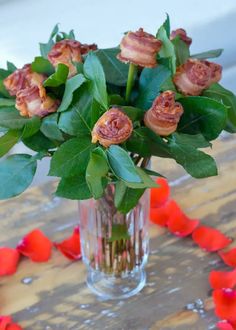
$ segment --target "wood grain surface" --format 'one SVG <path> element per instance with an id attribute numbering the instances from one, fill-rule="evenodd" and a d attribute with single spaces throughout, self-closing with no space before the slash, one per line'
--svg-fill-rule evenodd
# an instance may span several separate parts
<path id="1" fill-rule="evenodd" d="M 165 229 L 152 225 L 150 229 L 151 243 L 150 256 L 147 268 L 147 285 L 140 294 L 128 300 L 116 301 L 102 301 L 89 292 L 85 284 L 86 270 L 82 262 L 70 262 L 55 250 L 52 259 L 46 264 L 35 264 L 26 259 L 21 262 L 18 271 L 14 276 L 0 278 L 0 315 L 12 314 L 15 321 L 19 322 L 26 330 L 73 330 L 107 329 L 118 330 L 168 330 L 172 329 L 185 330 L 200 330 L 215 329 L 216 318 L 213 312 L 213 306 L 208 278 L 210 270 L 224 267 L 216 254 L 208 254 L 196 247 L 191 239 L 179 239 L 167 233 Z M 215 143 L 211 153 L 215 155 L 219 168 L 219 176 L 201 180 L 195 180 L 191 178 L 178 166 L 172 160 L 155 159 L 155 168 L 168 177 L 172 186 L 172 195 L 180 204 L 190 217 L 201 219 L 202 223 L 217 227 L 232 237 L 236 238 L 236 139 L 226 135 Z M 52 196 L 56 183 L 49 183 L 42 186 L 32 188 L 19 197 L 11 200 L 0 202 L 0 245 L 15 246 L 22 236 L 34 228 L 39 227 L 53 240 L 60 240 L 72 233 L 72 228 L 78 223 L 76 202 L 59 199 Z"/>

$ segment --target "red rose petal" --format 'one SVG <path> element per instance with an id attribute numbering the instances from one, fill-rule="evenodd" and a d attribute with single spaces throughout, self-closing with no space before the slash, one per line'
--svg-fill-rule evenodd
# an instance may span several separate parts
<path id="1" fill-rule="evenodd" d="M 76 227 L 73 232 L 72 236 L 66 239 L 60 243 L 54 243 L 55 247 L 59 250 L 60 250 L 62 254 L 66 256 L 68 259 L 73 260 L 78 260 L 82 258 L 81 251 L 80 238 L 80 234 L 79 227 Z"/>
<path id="2" fill-rule="evenodd" d="M 17 247 L 18 251 L 23 255 L 30 258 L 32 261 L 37 262 L 44 262 L 48 261 L 51 256 L 52 245 L 51 241 L 47 238 L 41 230 L 37 229 L 35 229 L 25 236 L 20 242 Z"/>
<path id="3" fill-rule="evenodd" d="M 9 316 L 0 316 L 0 330 L 6 330 L 8 325 L 12 322 L 12 318 Z"/>
<path id="4" fill-rule="evenodd" d="M 167 224 L 170 218 L 170 216 L 175 215 L 182 212 L 180 208 L 177 203 L 173 200 L 168 200 L 163 206 L 156 208 L 151 208 L 150 211 L 150 219 L 152 222 L 161 226 L 167 226 Z"/>
<path id="5" fill-rule="evenodd" d="M 219 252 L 220 257 L 221 257 L 225 264 L 232 267 L 236 267 L 236 248 L 234 248 L 226 252 Z"/>
<path id="6" fill-rule="evenodd" d="M 236 290 L 228 289 L 219 289 L 213 291 L 213 298 L 215 305 L 215 313 L 219 318 L 229 320 L 236 321 Z"/>
<path id="7" fill-rule="evenodd" d="M 23 329 L 20 325 L 13 323 L 9 325 L 8 325 L 6 329 L 7 330 L 23 330 Z"/>
<path id="8" fill-rule="evenodd" d="M 206 250 L 210 252 L 214 252 L 224 248 L 225 247 L 229 245 L 232 241 L 232 240 L 227 237 L 221 232 L 218 230 L 214 228 L 205 226 L 201 226 L 194 230 L 192 237 L 195 243 L 199 245 L 201 248 Z"/>
<path id="9" fill-rule="evenodd" d="M 222 321 L 221 321 L 217 323 L 217 327 L 221 330 L 236 330 L 236 322 Z"/>
<path id="10" fill-rule="evenodd" d="M 209 279 L 210 284 L 213 289 L 221 289 L 228 288 L 233 289 L 236 285 L 236 269 L 234 270 L 229 272 L 221 271 L 216 271 L 214 270 L 210 272 Z"/>
<path id="11" fill-rule="evenodd" d="M 172 212 L 170 215 L 168 223 L 168 228 L 170 231 L 170 232 L 179 237 L 185 237 L 191 234 L 196 228 L 199 224 L 199 220 L 192 220 L 188 217 L 180 210 L 179 212 Z"/>
<path id="12" fill-rule="evenodd" d="M 11 275 L 15 273 L 16 272 L 19 260 L 19 253 L 16 249 L 5 247 L 1 247 L 0 250 L 0 276 Z"/>
<path id="13" fill-rule="evenodd" d="M 168 181 L 164 178 L 158 178 L 156 181 L 156 182 L 159 186 L 159 187 L 151 189 L 151 195 L 150 199 L 151 203 L 151 208 L 156 208 L 161 206 L 165 204 L 169 198 L 170 196 L 170 188 L 168 184 Z"/>

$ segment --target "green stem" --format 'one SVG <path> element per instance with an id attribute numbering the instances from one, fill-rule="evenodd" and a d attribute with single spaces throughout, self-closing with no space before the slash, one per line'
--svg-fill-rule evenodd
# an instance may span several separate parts
<path id="1" fill-rule="evenodd" d="M 130 63 L 129 67 L 128 78 L 126 88 L 126 94 L 125 98 L 126 102 L 129 102 L 130 97 L 134 83 L 135 79 L 135 77 L 137 70 L 137 66 L 135 64 L 131 63 Z"/>

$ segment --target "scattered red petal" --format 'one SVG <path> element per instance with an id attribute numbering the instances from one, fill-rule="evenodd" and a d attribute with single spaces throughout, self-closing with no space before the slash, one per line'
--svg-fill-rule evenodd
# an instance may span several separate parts
<path id="1" fill-rule="evenodd" d="M 175 212 L 170 213 L 170 216 L 168 222 L 168 228 L 170 232 L 179 237 L 185 237 L 189 235 L 196 229 L 199 224 L 199 220 L 192 220 L 188 217 L 179 209 L 179 211 L 178 212 L 176 208 Z M 177 207 L 179 206 L 176 203 Z"/>
<path id="2" fill-rule="evenodd" d="M 158 178 L 156 181 L 156 182 L 159 186 L 159 187 L 151 189 L 151 208 L 157 208 L 165 204 L 169 198 L 170 196 L 170 188 L 168 184 L 168 181 L 164 178 Z"/>
<path id="3" fill-rule="evenodd" d="M 0 250 L 0 276 L 11 275 L 15 273 L 16 272 L 19 260 L 19 253 L 16 249 L 5 247 L 1 247 Z"/>
<path id="4" fill-rule="evenodd" d="M 206 250 L 210 252 L 214 252 L 224 248 L 229 245 L 232 241 L 232 240 L 227 237 L 221 232 L 218 230 L 214 228 L 205 226 L 201 226 L 194 230 L 192 237 L 195 243 L 199 245 L 201 248 Z"/>
<path id="5" fill-rule="evenodd" d="M 217 323 L 217 327 L 221 330 L 236 330 L 236 322 L 222 321 L 221 321 Z"/>
<path id="6" fill-rule="evenodd" d="M 6 330 L 8 325 L 12 322 L 12 318 L 9 316 L 0 316 L 0 330 Z"/>
<path id="7" fill-rule="evenodd" d="M 220 257 L 221 257 L 225 264 L 232 267 L 236 267 L 236 248 L 234 248 L 226 252 L 219 252 Z"/>
<path id="8" fill-rule="evenodd" d="M 6 329 L 7 330 L 23 330 L 23 329 L 20 325 L 13 323 L 9 325 L 8 325 Z"/>
<path id="9" fill-rule="evenodd" d="M 151 208 L 150 211 L 150 219 L 152 222 L 161 226 L 167 226 L 168 223 L 171 216 L 182 212 L 180 208 L 177 203 L 173 200 L 169 200 L 162 206 L 158 208 Z"/>
<path id="10" fill-rule="evenodd" d="M 229 320 L 236 321 L 236 290 L 228 289 L 218 289 L 213 291 L 213 298 L 215 305 L 215 313 L 219 318 Z"/>
<path id="11" fill-rule="evenodd" d="M 41 230 L 37 229 L 35 229 L 25 236 L 20 242 L 17 247 L 18 251 L 23 255 L 30 258 L 32 261 L 37 262 L 45 262 L 49 260 L 51 256 L 52 247 L 52 243 L 51 242 L 44 234 Z"/>
<path id="12" fill-rule="evenodd" d="M 66 256 L 68 259 L 73 260 L 78 260 L 82 258 L 81 251 L 80 238 L 80 234 L 79 227 L 76 227 L 73 232 L 72 236 L 71 236 L 60 243 L 54 243 L 55 247 L 59 250 L 60 250 L 62 254 Z"/>
<path id="13" fill-rule="evenodd" d="M 226 288 L 233 289 L 236 285 L 236 269 L 234 270 L 229 272 L 221 271 L 216 271 L 214 270 L 210 272 L 209 279 L 210 284 L 213 289 L 222 289 Z"/>

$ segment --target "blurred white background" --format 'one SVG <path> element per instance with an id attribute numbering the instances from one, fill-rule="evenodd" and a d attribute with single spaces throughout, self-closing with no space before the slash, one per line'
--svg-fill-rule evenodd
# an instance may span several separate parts
<path id="1" fill-rule="evenodd" d="M 121 0 L 117 1 L 111 0 L 6 0 L 0 0 L 0 42 L 1 46 L 0 57 L 0 66 L 4 67 L 7 60 L 11 61 L 20 67 L 24 64 L 33 60 L 39 53 L 38 42 L 46 42 L 53 27 L 56 23 L 60 23 L 60 29 L 67 32 L 72 28 L 74 29 L 78 40 L 88 43 L 97 43 L 100 48 L 110 47 L 118 45 L 124 32 L 142 27 L 149 32 L 155 34 L 158 27 L 165 21 L 166 11 L 170 15 L 172 30 L 182 26 L 194 40 L 191 48 L 193 53 L 216 48 L 225 48 L 224 54 L 217 61 L 224 66 L 224 72 L 222 84 L 236 93 L 236 42 L 235 38 L 236 24 L 236 0 L 188 0 L 168 0 L 164 1 L 150 0 Z M 47 168 L 43 165 L 38 178 L 42 178 L 42 174 L 46 174 Z"/>

